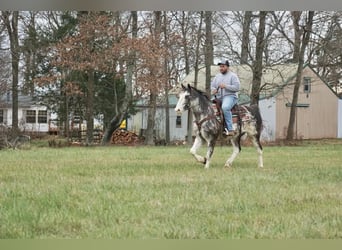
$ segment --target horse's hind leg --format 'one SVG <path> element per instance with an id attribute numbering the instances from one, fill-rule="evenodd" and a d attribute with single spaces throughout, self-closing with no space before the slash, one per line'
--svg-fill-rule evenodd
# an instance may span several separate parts
<path id="1" fill-rule="evenodd" d="M 260 141 L 259 136 L 253 136 L 253 137 L 252 141 L 257 150 L 258 154 L 258 165 L 261 169 L 263 166 L 263 151 Z"/>
<path id="2" fill-rule="evenodd" d="M 196 160 L 200 162 L 205 164 L 206 162 L 206 158 L 197 154 L 197 150 L 201 147 L 202 143 L 202 139 L 198 136 L 196 136 L 195 140 L 191 149 L 190 148 L 190 153 L 194 156 Z"/>
<path id="3" fill-rule="evenodd" d="M 235 137 L 237 138 L 232 138 L 231 141 L 233 148 L 233 152 L 229 158 L 226 162 L 224 166 L 228 168 L 232 166 L 233 162 L 238 155 L 241 149 L 240 144 L 240 137 Z"/>

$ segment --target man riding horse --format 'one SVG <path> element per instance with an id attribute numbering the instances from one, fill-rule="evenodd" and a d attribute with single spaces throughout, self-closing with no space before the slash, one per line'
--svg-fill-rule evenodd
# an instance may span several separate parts
<path id="1" fill-rule="evenodd" d="M 238 99 L 238 92 L 240 89 L 240 81 L 237 75 L 233 72 L 229 70 L 229 60 L 224 60 L 218 63 L 220 72 L 215 77 L 211 83 L 211 92 L 215 97 L 221 101 L 222 105 L 222 109 L 224 117 L 225 122 L 225 126 L 223 130 L 223 133 L 228 136 L 234 136 L 236 131 L 233 129 L 232 114 L 231 110 L 236 103 L 237 105 Z"/>

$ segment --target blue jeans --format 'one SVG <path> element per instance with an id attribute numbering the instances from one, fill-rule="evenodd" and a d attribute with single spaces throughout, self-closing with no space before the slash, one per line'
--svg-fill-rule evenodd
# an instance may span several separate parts
<path id="1" fill-rule="evenodd" d="M 233 106 L 237 103 L 238 99 L 236 96 L 232 95 L 227 95 L 229 96 L 224 96 L 222 100 L 222 108 L 225 120 L 226 126 L 229 131 L 232 131 L 233 129 L 232 118 L 232 114 L 231 110 Z"/>

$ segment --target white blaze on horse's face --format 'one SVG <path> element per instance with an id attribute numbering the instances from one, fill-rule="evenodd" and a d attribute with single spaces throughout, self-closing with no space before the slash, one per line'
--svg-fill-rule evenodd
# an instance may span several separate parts
<path id="1" fill-rule="evenodd" d="M 179 99 L 175 108 L 175 111 L 178 112 L 182 112 L 186 110 L 186 108 L 184 108 L 188 105 L 187 101 L 188 103 L 187 96 L 189 96 L 190 95 L 188 91 L 184 91 L 179 94 Z"/>

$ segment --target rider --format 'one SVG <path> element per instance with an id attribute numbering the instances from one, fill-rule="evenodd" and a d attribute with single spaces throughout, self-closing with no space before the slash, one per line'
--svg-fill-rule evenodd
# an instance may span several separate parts
<path id="1" fill-rule="evenodd" d="M 217 74 L 211 83 L 211 94 L 215 95 L 219 99 L 222 101 L 222 108 L 225 120 L 226 127 L 224 129 L 223 133 L 226 135 L 231 136 L 235 134 L 233 128 L 231 108 L 238 102 L 238 92 L 240 89 L 240 80 L 236 74 L 229 70 L 229 60 L 223 60 L 218 63 L 220 73 Z"/>

